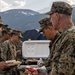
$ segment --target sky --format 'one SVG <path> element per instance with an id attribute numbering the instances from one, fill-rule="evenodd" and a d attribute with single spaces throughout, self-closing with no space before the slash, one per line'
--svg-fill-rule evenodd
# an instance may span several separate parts
<path id="1" fill-rule="evenodd" d="M 72 5 L 75 5 L 75 0 L 0 0 L 0 12 L 1 12 L 12 9 L 30 9 L 36 11 L 42 10 L 43 9 L 47 7 L 51 7 L 52 3 L 55 1 L 63 1 L 67 2 Z"/>

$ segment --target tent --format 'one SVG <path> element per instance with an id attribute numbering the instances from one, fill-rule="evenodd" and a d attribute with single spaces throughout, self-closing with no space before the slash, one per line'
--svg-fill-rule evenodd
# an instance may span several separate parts
<path id="1" fill-rule="evenodd" d="M 42 36 L 44 35 L 40 33 L 35 29 L 31 30 L 28 30 L 23 33 L 23 39 L 21 40 L 25 41 L 30 39 L 33 40 L 47 40 L 46 37 Z"/>

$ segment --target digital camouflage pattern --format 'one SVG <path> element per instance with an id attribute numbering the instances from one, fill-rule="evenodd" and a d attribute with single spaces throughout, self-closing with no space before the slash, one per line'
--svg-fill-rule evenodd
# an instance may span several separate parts
<path id="1" fill-rule="evenodd" d="M 3 42 L 2 45 L 2 50 L 1 57 L 5 60 L 13 60 L 18 58 L 16 57 L 18 52 L 17 49 L 18 51 L 18 45 L 20 49 L 21 46 L 22 48 L 22 42 L 20 47 L 19 42 L 17 44 L 16 40 L 15 42 L 13 41 L 12 43 L 11 38 L 10 39 Z M 11 36 L 16 35 L 19 37 L 17 38 L 22 38 L 22 35 L 19 33 L 22 33 L 17 30 L 14 30 L 11 32 L 10 33 Z"/>
<path id="2" fill-rule="evenodd" d="M 53 2 L 52 6 L 51 11 L 50 11 L 46 13 L 50 15 L 53 14 L 55 12 L 62 14 L 71 15 L 72 13 L 72 7 L 67 3 L 60 1 L 62 2 L 58 1 L 60 2 L 56 1 L 58 2 Z"/>
<path id="3" fill-rule="evenodd" d="M 21 42 L 17 43 L 16 48 L 17 53 L 16 56 L 17 61 L 18 60 L 22 60 L 22 43 L 24 42 L 20 41 Z"/>
<path id="4" fill-rule="evenodd" d="M 1 53 L 1 57 L 4 61 L 11 60 L 15 60 L 16 58 L 16 48 L 15 43 L 13 43 L 9 40 L 7 40 L 3 42 L 2 45 Z M 2 74 L 7 75 L 12 75 L 13 71 L 13 68 L 9 68 L 4 71 L 2 71 Z"/>
<path id="5" fill-rule="evenodd" d="M 49 75 L 75 75 L 75 26 L 72 24 L 70 24 L 69 27 L 64 30 L 59 37 L 55 40 L 54 44 L 51 49 L 51 53 L 50 56 L 51 54 L 50 59 L 49 65 L 50 63 L 52 66 L 52 68 Z"/>
<path id="6" fill-rule="evenodd" d="M 43 29 L 45 28 L 46 26 L 51 25 L 52 26 L 52 23 L 50 22 L 50 18 L 45 18 L 39 21 L 40 24 L 40 32 L 42 32 Z M 48 57 L 47 59 L 44 59 L 44 63 L 41 63 L 41 65 L 40 66 L 42 66 L 45 65 L 46 68 L 48 73 L 51 71 L 50 55 Z M 54 42 L 58 37 L 61 34 L 58 31 L 53 40 L 52 39 L 49 45 L 50 50 L 51 50 L 51 48 L 53 46 Z M 52 54 L 50 53 L 50 54 Z M 51 51 L 50 51 L 51 52 Z"/>
<path id="7" fill-rule="evenodd" d="M 48 57 L 44 62 L 44 64 L 46 68 L 48 73 L 50 72 L 52 67 L 51 64 L 52 64 L 50 60 L 51 58 L 51 54 L 52 50 L 51 52 L 53 45 L 54 47 L 55 42 L 60 35 L 60 33 L 58 31 L 54 38 L 49 44 L 50 53 Z"/>
<path id="8" fill-rule="evenodd" d="M 13 43 L 9 40 L 7 40 L 3 42 L 2 45 L 2 51 L 1 56 L 3 60 L 12 60 L 16 58 L 16 48 L 15 43 Z"/>
<path id="9" fill-rule="evenodd" d="M 1 57 L 2 47 L 2 42 L 0 38 L 0 61 L 4 61 L 3 60 Z"/>

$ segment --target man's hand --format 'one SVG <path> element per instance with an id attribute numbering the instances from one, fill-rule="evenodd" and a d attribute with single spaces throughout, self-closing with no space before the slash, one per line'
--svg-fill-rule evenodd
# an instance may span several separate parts
<path id="1" fill-rule="evenodd" d="M 5 70 L 3 69 L 7 68 L 7 63 L 5 62 L 0 62 L 0 71 Z"/>

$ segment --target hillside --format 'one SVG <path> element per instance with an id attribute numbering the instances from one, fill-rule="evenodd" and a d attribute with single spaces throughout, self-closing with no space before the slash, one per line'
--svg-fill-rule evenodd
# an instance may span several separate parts
<path id="1" fill-rule="evenodd" d="M 38 12 L 32 10 L 26 9 L 12 9 L 14 10 L 9 10 L 4 12 L 0 12 L 0 16 L 1 16 L 4 24 L 8 24 L 10 28 L 14 29 L 18 29 L 22 31 L 22 32 L 26 32 L 24 31 L 34 29 L 39 29 L 39 25 L 40 27 L 39 23 L 40 19 L 44 18 L 45 17 L 49 15 L 47 15 L 38 13 Z M 73 6 L 73 13 L 72 15 L 73 19 L 74 24 L 75 22 L 75 6 Z"/>
<path id="2" fill-rule="evenodd" d="M 19 29 L 23 32 L 27 30 L 34 29 L 39 29 L 39 25 L 38 21 L 43 18 L 47 16 L 46 15 L 38 13 L 38 12 L 27 9 L 12 9 L 14 10 L 9 10 L 4 12 L 0 12 L 0 16 L 1 16 L 4 24 L 8 24 L 10 28 L 15 29 Z"/>

